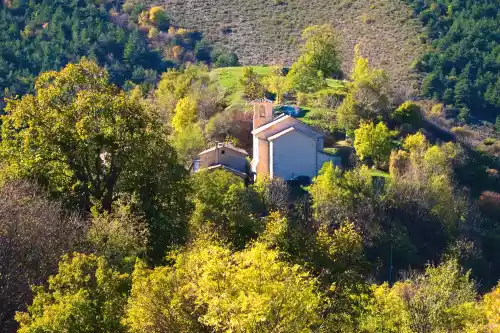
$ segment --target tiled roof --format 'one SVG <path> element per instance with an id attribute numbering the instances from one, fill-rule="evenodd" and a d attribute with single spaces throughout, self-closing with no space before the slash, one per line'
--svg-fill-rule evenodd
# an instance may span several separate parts
<path id="1" fill-rule="evenodd" d="M 269 137 L 268 140 L 268 141 L 272 141 L 282 136 L 287 134 L 292 131 L 296 131 L 297 130 L 293 127 L 289 127 L 289 128 L 277 133 L 277 134 L 274 135 Z"/>
<path id="2" fill-rule="evenodd" d="M 288 115 L 284 115 L 286 116 L 281 116 L 276 118 L 272 121 L 257 128 L 252 131 L 252 134 L 255 135 L 265 131 L 271 128 L 276 124 L 283 121 L 287 119 L 293 119 L 293 121 L 296 125 L 295 126 L 299 127 L 296 129 L 299 129 L 306 134 L 310 136 L 317 137 L 323 137 L 324 135 L 310 126 L 297 119 L 292 117 Z"/>
<path id="3" fill-rule="evenodd" d="M 248 154 L 246 151 L 246 150 L 236 147 L 233 145 L 229 143 L 224 143 L 223 148 L 230 149 L 234 151 L 238 152 L 245 155 L 249 155 Z M 216 146 L 214 146 L 201 152 L 197 155 L 200 155 L 213 151 L 218 147 Z"/>

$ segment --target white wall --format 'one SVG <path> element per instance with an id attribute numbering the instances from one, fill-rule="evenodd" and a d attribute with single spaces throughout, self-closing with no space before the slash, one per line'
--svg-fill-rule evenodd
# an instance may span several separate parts
<path id="1" fill-rule="evenodd" d="M 317 156 L 316 139 L 312 138 L 297 131 L 292 131 L 271 141 L 271 173 L 272 177 L 278 177 L 287 180 L 291 179 L 297 176 L 308 176 L 312 179 L 316 175 L 317 161 Z"/>
<path id="2" fill-rule="evenodd" d="M 257 170 L 257 164 L 259 161 L 259 157 L 258 159 L 259 154 L 258 147 L 259 147 L 258 140 L 258 136 L 257 138 L 254 134 L 253 139 L 253 153 L 251 164 L 251 170 L 252 172 L 256 172 Z"/>

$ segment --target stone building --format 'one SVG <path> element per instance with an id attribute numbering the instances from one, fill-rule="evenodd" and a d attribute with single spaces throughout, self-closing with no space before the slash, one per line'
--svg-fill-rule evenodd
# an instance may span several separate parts
<path id="1" fill-rule="evenodd" d="M 258 177 L 280 178 L 284 180 L 290 180 L 301 176 L 305 176 L 311 179 L 315 177 L 325 162 L 332 162 L 336 165 L 341 165 L 340 157 L 329 154 L 323 151 L 324 147 L 324 135 L 301 121 L 289 115 L 281 115 L 274 118 L 273 109 L 273 102 L 266 99 L 254 100 L 253 129 L 253 158 L 251 162 L 251 171 Z"/>

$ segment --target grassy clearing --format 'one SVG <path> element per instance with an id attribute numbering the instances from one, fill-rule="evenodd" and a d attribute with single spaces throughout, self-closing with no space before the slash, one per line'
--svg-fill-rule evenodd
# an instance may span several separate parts
<path id="1" fill-rule="evenodd" d="M 210 74 L 211 80 L 214 84 L 217 84 L 228 92 L 228 99 L 231 104 L 237 104 L 243 102 L 243 92 L 244 88 L 240 81 L 243 76 L 243 71 L 244 67 L 228 67 L 224 68 L 220 68 L 212 70 Z M 265 66 L 251 66 L 255 72 L 261 75 L 267 75 L 271 72 L 271 67 Z"/>
<path id="2" fill-rule="evenodd" d="M 334 147 L 327 147 L 329 148 L 324 148 L 323 151 L 324 152 L 330 155 L 334 155 L 334 156 L 339 154 L 339 149 Z"/>
<path id="3" fill-rule="evenodd" d="M 327 77 L 326 82 L 329 88 L 336 89 L 341 89 L 345 88 L 345 87 L 344 83 L 340 80 L 339 80 L 328 78 Z"/>
<path id="4" fill-rule="evenodd" d="M 388 172 L 376 169 L 371 169 L 371 171 L 370 173 L 372 177 L 381 177 L 388 178 L 390 176 Z"/>

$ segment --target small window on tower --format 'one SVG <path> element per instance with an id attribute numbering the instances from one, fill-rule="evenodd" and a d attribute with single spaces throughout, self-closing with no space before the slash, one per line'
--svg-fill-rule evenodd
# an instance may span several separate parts
<path id="1" fill-rule="evenodd" d="M 225 150 L 221 150 L 221 154 L 225 154 Z"/>
<path id="2" fill-rule="evenodd" d="M 259 115 L 260 117 L 264 117 L 266 116 L 266 112 L 265 107 L 264 105 L 261 105 L 259 111 Z"/>

